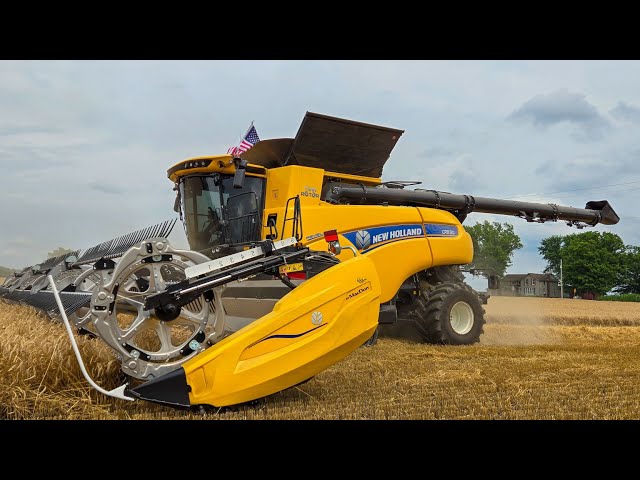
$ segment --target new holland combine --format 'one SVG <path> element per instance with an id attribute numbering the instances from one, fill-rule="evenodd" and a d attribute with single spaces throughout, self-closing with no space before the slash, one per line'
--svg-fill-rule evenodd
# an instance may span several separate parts
<path id="1" fill-rule="evenodd" d="M 465 345 L 479 341 L 485 323 L 482 302 L 486 300 L 465 283 L 459 268 L 473 260 L 473 242 L 461 224 L 472 211 L 521 217 L 529 222 L 563 221 L 578 227 L 615 224 L 620 220 L 607 201 L 593 201 L 580 208 L 488 198 L 415 188 L 421 182 L 381 181 L 382 169 L 403 131 L 307 112 L 295 138 L 265 139 L 238 157 L 223 155 L 192 158 L 175 164 L 167 172 L 176 192 L 175 212 L 179 212 L 191 250 L 174 249 L 167 239 L 176 219 L 26 268 L 6 280 L 0 292 L 5 301 L 26 303 L 64 321 L 82 367 L 70 326 L 100 338 L 115 352 L 130 383 L 106 394 L 126 399 L 138 398 L 178 407 L 231 405 L 257 399 L 306 381 L 375 337 L 380 325 L 413 324 L 426 343 Z"/>

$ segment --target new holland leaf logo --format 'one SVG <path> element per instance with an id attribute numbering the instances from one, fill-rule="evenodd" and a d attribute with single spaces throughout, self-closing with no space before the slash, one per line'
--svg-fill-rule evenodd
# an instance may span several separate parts
<path id="1" fill-rule="evenodd" d="M 315 311 L 312 313 L 311 320 L 312 324 L 317 325 L 321 324 L 323 319 L 323 316 L 321 312 L 319 311 Z"/>
<path id="2" fill-rule="evenodd" d="M 371 241 L 371 238 L 369 232 L 365 230 L 361 230 L 356 233 L 356 247 L 361 250 L 367 249 L 370 245 Z"/>

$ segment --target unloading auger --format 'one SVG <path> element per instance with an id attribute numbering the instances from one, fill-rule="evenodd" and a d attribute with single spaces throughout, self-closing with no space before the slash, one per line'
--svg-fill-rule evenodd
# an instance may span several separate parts
<path id="1" fill-rule="evenodd" d="M 482 303 L 487 301 L 465 283 L 459 267 L 472 262 L 474 245 L 462 224 L 471 212 L 516 216 L 535 223 L 563 221 L 574 227 L 618 224 L 619 218 L 606 200 L 589 202 L 582 208 L 505 200 L 414 188 L 421 182 L 381 181 L 382 169 L 403 131 L 307 112 L 295 138 L 263 140 L 239 157 L 224 155 L 192 158 L 178 163 L 167 171 L 176 192 L 175 211 L 180 214 L 191 250 L 174 249 L 166 238 L 174 224 L 170 222 L 131 234 L 95 247 L 28 268 L 8 279 L 0 290 L 5 299 L 34 305 L 101 339 L 115 352 L 130 382 L 109 394 L 121 398 L 137 398 L 180 407 L 203 405 L 226 406 L 260 398 L 303 382 L 344 357 L 364 343 L 374 343 L 380 324 L 393 331 L 400 322 L 412 326 L 428 344 L 469 345 L 479 341 L 485 323 Z"/>

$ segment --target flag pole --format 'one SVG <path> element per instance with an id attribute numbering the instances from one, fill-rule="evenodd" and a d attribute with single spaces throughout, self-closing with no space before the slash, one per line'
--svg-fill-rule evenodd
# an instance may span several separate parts
<path id="1" fill-rule="evenodd" d="M 254 121 L 252 120 L 251 124 L 250 125 L 245 133 L 241 138 L 241 139 L 238 143 L 238 147 L 242 141 L 243 140 L 244 140 L 249 132 L 253 126 Z"/>
<path id="2" fill-rule="evenodd" d="M 254 122 L 253 119 L 250 125 L 245 133 L 241 138 L 239 142 L 237 142 L 236 148 L 240 146 L 240 144 L 247 135 L 253 126 Z M 233 155 L 235 155 L 234 153 L 232 156 L 233 159 Z"/>

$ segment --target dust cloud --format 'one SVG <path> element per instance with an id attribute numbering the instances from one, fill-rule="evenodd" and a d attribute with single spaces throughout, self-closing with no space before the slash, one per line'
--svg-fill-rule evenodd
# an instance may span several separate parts
<path id="1" fill-rule="evenodd" d="M 552 328 L 548 316 L 545 312 L 545 302 L 552 299 L 547 299 L 523 297 L 513 297 L 491 296 L 485 306 L 486 316 L 485 332 L 480 341 L 480 345 L 530 345 L 557 344 L 562 341 L 556 330 Z"/>
<path id="2" fill-rule="evenodd" d="M 488 299 L 488 304 L 484 305 L 486 322 L 483 333 L 480 338 L 480 345 L 533 345 L 556 344 L 561 343 L 561 337 L 554 325 L 558 325 L 549 311 L 549 304 L 561 299 L 552 299 L 528 297 L 515 297 L 493 296 Z M 380 325 L 378 335 L 382 338 L 387 337 L 407 340 L 411 342 L 422 343 L 423 341 L 419 333 L 414 327 L 413 322 L 401 321 L 394 325 Z"/>

